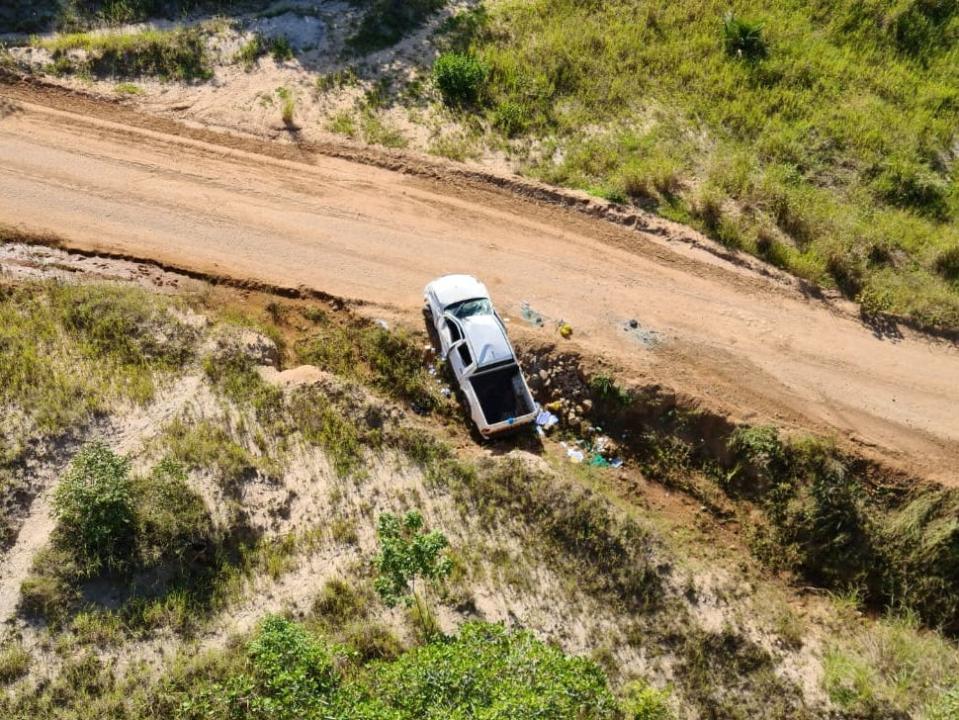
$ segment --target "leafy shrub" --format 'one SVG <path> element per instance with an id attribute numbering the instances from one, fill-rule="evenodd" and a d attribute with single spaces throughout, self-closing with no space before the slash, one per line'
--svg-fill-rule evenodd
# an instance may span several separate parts
<path id="1" fill-rule="evenodd" d="M 553 720 L 594 720 L 618 717 L 618 708 L 602 671 L 587 659 L 566 657 L 559 649 L 541 642 L 528 632 L 510 633 L 500 626 L 481 623 L 466 623 L 456 638 L 436 642 L 411 650 L 392 663 L 375 666 L 369 674 L 361 679 L 354 693 L 342 693 L 338 699 L 336 717 L 390 717 L 399 720 L 439 717 L 477 717 L 519 720 L 546 718 Z"/>
<path id="2" fill-rule="evenodd" d="M 732 13 L 725 15 L 723 26 L 723 37 L 726 53 L 731 56 L 753 61 L 765 58 L 768 53 L 768 48 L 762 33 L 763 27 L 761 23 L 739 18 Z"/>
<path id="3" fill-rule="evenodd" d="M 58 547 L 70 550 L 77 560 L 81 574 L 91 576 L 104 571 L 116 571 L 128 566 L 133 554 L 136 522 L 132 486 L 129 474 L 129 461 L 118 456 L 103 443 L 92 443 L 78 452 L 56 489 L 53 501 L 54 512 L 57 522 L 55 541 Z"/>
<path id="4" fill-rule="evenodd" d="M 298 719 L 318 705 L 324 696 L 336 686 L 337 679 L 330 653 L 323 645 L 296 623 L 278 616 L 269 616 L 263 622 L 256 637 L 248 646 L 248 652 L 257 689 L 262 696 L 252 703 L 258 714 L 268 717 Z"/>
<path id="5" fill-rule="evenodd" d="M 401 654 L 397 659 L 373 662 L 344 677 L 337 676 L 329 649 L 295 623 L 273 616 L 264 621 L 248 648 L 247 664 L 239 668 L 227 668 L 217 681 L 182 678 L 176 715 L 179 720 L 205 720 L 321 718 L 325 720 L 449 718 L 503 720 L 619 720 L 621 711 L 601 669 L 586 659 L 565 656 L 557 647 L 541 642 L 528 632 L 509 632 L 501 626 L 477 622 L 464 624 L 457 636 L 439 639 Z"/>
<path id="6" fill-rule="evenodd" d="M 597 374 L 592 377 L 589 382 L 590 388 L 594 395 L 598 400 L 625 407 L 629 405 L 632 399 L 628 391 L 618 385 L 611 376 L 603 374 Z"/>
<path id="7" fill-rule="evenodd" d="M 442 54 L 436 61 L 433 67 L 433 78 L 446 104 L 453 106 L 465 106 L 475 104 L 480 97 L 487 75 L 487 68 L 483 63 L 473 56 L 456 52 Z"/>

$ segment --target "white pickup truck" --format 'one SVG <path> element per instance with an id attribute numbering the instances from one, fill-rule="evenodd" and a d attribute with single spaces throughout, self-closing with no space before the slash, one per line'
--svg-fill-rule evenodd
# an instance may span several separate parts
<path id="1" fill-rule="evenodd" d="M 481 435 L 488 437 L 530 425 L 535 421 L 539 408 L 531 395 L 509 339 L 503 322 L 493 307 L 486 287 L 474 277 L 466 275 L 448 275 L 432 281 L 424 289 L 425 313 L 436 329 L 440 345 L 440 352 L 451 368 Z"/>

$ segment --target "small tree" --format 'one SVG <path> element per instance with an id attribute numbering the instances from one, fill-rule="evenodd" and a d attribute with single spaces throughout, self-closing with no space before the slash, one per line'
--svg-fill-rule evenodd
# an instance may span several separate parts
<path id="1" fill-rule="evenodd" d="M 444 534 L 437 530 L 426 533 L 423 529 L 423 517 L 417 510 L 411 510 L 402 519 L 391 513 L 385 513 L 379 516 L 377 533 L 381 549 L 374 561 L 379 574 L 375 582 L 375 588 L 387 605 L 392 608 L 401 603 L 409 607 L 415 605 L 426 637 L 434 635 L 437 629 L 433 618 L 417 590 L 416 583 L 418 577 L 431 582 L 447 577 L 452 569 L 452 561 L 443 551 L 450 545 Z"/>
<path id="2" fill-rule="evenodd" d="M 53 501 L 54 515 L 57 521 L 56 542 L 58 546 L 73 553 L 82 574 L 91 576 L 103 571 L 113 571 L 122 568 L 129 560 L 133 551 L 135 534 L 135 514 L 128 460 L 118 456 L 107 446 L 99 442 L 88 445 L 78 452 L 56 489 Z"/>

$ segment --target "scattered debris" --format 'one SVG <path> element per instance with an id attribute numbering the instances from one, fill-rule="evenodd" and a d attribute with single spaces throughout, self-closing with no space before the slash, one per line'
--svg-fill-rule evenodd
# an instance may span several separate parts
<path id="1" fill-rule="evenodd" d="M 543 327 L 545 323 L 544 317 L 534 310 L 533 310 L 528 302 L 522 302 L 520 313 L 522 318 L 527 322 L 538 327 Z"/>
<path id="2" fill-rule="evenodd" d="M 388 322 L 382 319 L 375 319 L 375 324 L 381 328 L 388 331 L 390 328 Z"/>
<path id="3" fill-rule="evenodd" d="M 568 339 L 572 336 L 573 332 L 573 328 L 568 323 L 562 322 L 559 327 L 559 333 L 564 339 Z"/>
<path id="4" fill-rule="evenodd" d="M 559 422 L 559 418 L 548 410 L 541 410 L 536 419 L 536 425 L 544 430 L 549 430 Z"/>
<path id="5" fill-rule="evenodd" d="M 622 330 L 626 333 L 634 340 L 647 348 L 652 348 L 660 344 L 663 340 L 662 334 L 654 330 L 648 329 L 644 329 L 636 319 L 630 319 L 622 324 Z"/>

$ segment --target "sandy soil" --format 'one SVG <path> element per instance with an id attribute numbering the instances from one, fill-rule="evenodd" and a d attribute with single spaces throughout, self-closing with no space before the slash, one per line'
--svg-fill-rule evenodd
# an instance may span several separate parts
<path id="1" fill-rule="evenodd" d="M 795 284 L 670 239 L 670 231 L 648 234 L 508 192 L 509 179 L 472 177 L 442 164 L 365 150 L 351 163 L 349 149 L 275 144 L 209 132 L 36 86 L 7 84 L 0 87 L 0 222 L 61 235 L 71 247 L 141 257 L 213 275 L 310 288 L 373 305 L 371 309 L 416 318 L 422 286 L 434 276 L 448 272 L 471 272 L 483 278 L 518 332 L 526 302 L 546 319 L 543 328 L 523 330 L 559 340 L 555 322 L 565 319 L 575 329 L 571 346 L 610 363 L 631 380 L 668 385 L 740 420 L 771 421 L 837 435 L 842 441 L 907 472 L 952 484 L 959 483 L 959 349 L 904 330 L 891 336 L 862 325 L 850 305 L 808 298 Z M 629 319 L 637 319 L 645 335 L 623 331 Z"/>

